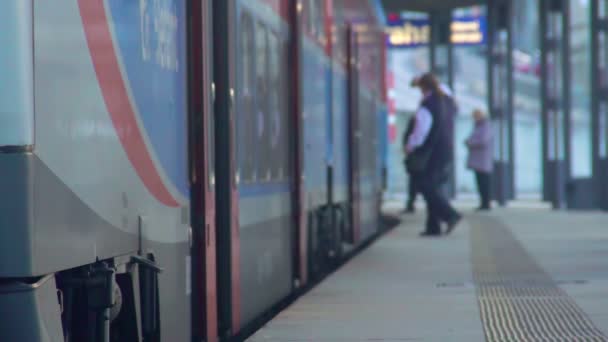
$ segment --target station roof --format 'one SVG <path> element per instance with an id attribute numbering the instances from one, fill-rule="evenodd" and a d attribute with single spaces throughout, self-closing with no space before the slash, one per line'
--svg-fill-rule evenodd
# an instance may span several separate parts
<path id="1" fill-rule="evenodd" d="M 476 5 L 483 4 L 487 1 L 483 0 L 381 0 L 383 6 L 386 13 L 397 13 L 405 11 L 423 11 L 440 10 L 451 9 Z"/>

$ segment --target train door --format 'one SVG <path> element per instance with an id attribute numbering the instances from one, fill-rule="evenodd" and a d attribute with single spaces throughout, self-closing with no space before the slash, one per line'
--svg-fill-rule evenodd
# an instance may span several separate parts
<path id="1" fill-rule="evenodd" d="M 234 39 L 235 1 L 231 0 L 213 1 L 213 19 L 214 55 L 213 75 L 215 86 L 215 155 L 216 185 L 218 190 L 216 194 L 217 253 L 218 319 L 218 331 L 220 338 L 236 335 L 240 329 L 240 250 L 238 194 L 237 186 L 239 181 L 236 171 L 236 163 L 234 143 L 235 129 L 234 115 L 235 111 L 235 94 Z"/>
<path id="2" fill-rule="evenodd" d="M 189 94 L 190 116 L 189 122 L 190 132 L 190 175 L 192 192 L 191 209 L 192 239 L 191 279 L 192 283 L 192 332 L 193 340 L 217 341 L 217 299 L 216 266 L 215 211 L 214 133 L 213 107 L 214 95 L 214 88 L 212 77 L 212 44 L 211 1 L 194 1 L 190 3 L 189 44 Z"/>
<path id="3" fill-rule="evenodd" d="M 350 152 L 349 159 L 349 197 L 351 206 L 350 215 L 350 228 L 346 235 L 346 241 L 353 244 L 359 243 L 360 237 L 360 200 L 360 154 L 359 154 L 361 134 L 359 124 L 359 109 L 360 97 L 358 38 L 353 26 L 349 26 L 347 31 L 348 47 L 347 67 L 348 91 L 348 104 L 349 138 Z"/>

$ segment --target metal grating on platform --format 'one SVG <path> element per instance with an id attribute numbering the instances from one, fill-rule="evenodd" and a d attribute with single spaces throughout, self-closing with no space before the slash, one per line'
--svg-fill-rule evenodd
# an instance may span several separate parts
<path id="1" fill-rule="evenodd" d="M 486 338 L 488 342 L 501 341 L 608 341 L 607 337 L 599 330 L 582 310 L 533 259 L 502 221 L 488 216 L 477 216 L 469 219 L 472 228 L 471 233 L 472 263 L 482 321 Z"/>

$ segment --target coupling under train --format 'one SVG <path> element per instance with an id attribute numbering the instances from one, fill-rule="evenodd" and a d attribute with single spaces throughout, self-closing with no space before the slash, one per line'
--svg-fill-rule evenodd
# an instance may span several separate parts
<path id="1" fill-rule="evenodd" d="M 47 1 L 3 0 L 0 4 L 0 36 L 4 45 L 0 54 L 0 292 L 0 341 L 214 341 L 236 337 L 274 306 L 318 279 L 350 251 L 378 233 L 380 204 L 386 170 L 385 37 L 376 0 L 104 0 Z"/>

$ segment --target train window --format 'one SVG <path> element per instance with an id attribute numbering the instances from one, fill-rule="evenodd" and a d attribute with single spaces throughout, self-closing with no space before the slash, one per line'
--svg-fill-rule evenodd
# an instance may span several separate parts
<path id="1" fill-rule="evenodd" d="M 326 13 L 325 12 L 325 0 L 313 0 L 314 4 L 316 17 L 315 16 L 316 36 L 317 40 L 322 44 L 326 43 L 325 20 Z"/>
<path id="2" fill-rule="evenodd" d="M 289 63 L 288 56 L 288 40 L 284 36 L 280 43 L 281 51 L 280 59 L 281 67 L 280 81 L 281 83 L 280 88 L 282 89 L 281 96 L 281 108 L 283 112 L 282 130 L 281 132 L 283 151 L 285 158 L 281 174 L 281 178 L 285 180 L 289 178 L 293 169 L 293 164 L 295 160 L 295 153 L 290 153 L 294 146 L 291 137 L 292 137 L 293 119 L 291 115 L 290 104 L 290 78 L 288 72 L 288 67 Z"/>
<path id="3" fill-rule="evenodd" d="M 214 188 L 216 180 L 215 177 L 216 164 L 215 141 L 215 111 L 213 108 L 213 102 L 211 102 L 210 108 L 208 116 L 207 127 L 207 155 L 208 153 L 207 165 L 209 173 L 208 174 L 208 188 Z M 209 85 L 209 91 L 211 92 L 211 96 L 214 97 L 216 89 L 214 83 Z M 212 67 L 209 62 L 206 67 L 210 80 L 212 77 Z M 211 100 L 214 101 L 213 97 Z"/>
<path id="4" fill-rule="evenodd" d="M 252 81 L 254 77 L 253 52 L 254 43 L 253 28 L 253 22 L 251 16 L 244 11 L 241 23 L 241 48 L 242 74 L 244 90 L 247 92 L 251 92 Z"/>
<path id="5" fill-rule="evenodd" d="M 236 145 L 239 164 L 239 174 L 242 181 L 246 183 L 251 181 L 254 177 L 255 172 L 254 165 L 255 157 L 254 130 L 253 130 L 255 119 L 254 101 L 255 77 L 255 41 L 253 20 L 251 16 L 248 12 L 243 12 L 240 23 L 240 46 L 239 57 L 240 79 L 238 91 L 238 101 L 239 109 L 237 115 L 237 135 L 238 139 Z"/>
<path id="6" fill-rule="evenodd" d="M 288 58 L 289 52 L 289 44 L 287 36 L 282 38 L 281 45 L 281 79 L 280 77 L 282 93 L 281 100 L 281 105 L 284 115 L 282 135 L 283 146 L 285 157 L 283 173 L 283 179 L 288 179 L 292 173 L 294 163 L 296 158 L 295 153 L 291 153 L 293 150 L 295 142 L 291 138 L 293 135 L 294 119 L 291 114 L 290 105 L 291 105 L 290 98 L 290 79 L 288 69 L 289 62 Z"/>
<path id="7" fill-rule="evenodd" d="M 269 164 L 268 146 L 269 130 L 269 102 L 268 65 L 268 33 L 266 28 L 261 22 L 257 22 L 255 30 L 256 42 L 256 69 L 255 92 L 256 105 L 254 125 L 255 147 L 258 152 L 255 161 L 256 166 L 254 180 L 263 181 L 269 180 L 271 175 Z"/>
<path id="8" fill-rule="evenodd" d="M 335 30 L 333 34 L 335 35 L 335 43 L 337 52 L 336 53 L 336 58 L 339 63 L 345 63 L 346 59 L 347 48 L 346 43 L 346 36 L 345 29 L 341 26 L 334 26 Z"/>
<path id="9" fill-rule="evenodd" d="M 318 16 L 316 4 L 316 0 L 309 0 L 306 7 L 307 8 L 306 17 L 307 31 L 311 36 L 316 37 L 317 32 L 316 21 L 317 16 Z"/>
<path id="10" fill-rule="evenodd" d="M 270 164 L 271 170 L 271 179 L 276 180 L 282 178 L 284 157 L 281 149 L 285 147 L 282 139 L 282 135 L 284 115 L 281 105 L 281 98 L 283 95 L 282 85 L 280 79 L 282 72 L 282 65 L 280 59 L 282 55 L 278 36 L 275 32 L 270 31 L 268 36 L 269 60 L 269 87 L 273 90 L 269 92 L 269 128 L 268 132 L 269 148 L 269 155 L 273 157 Z"/>

